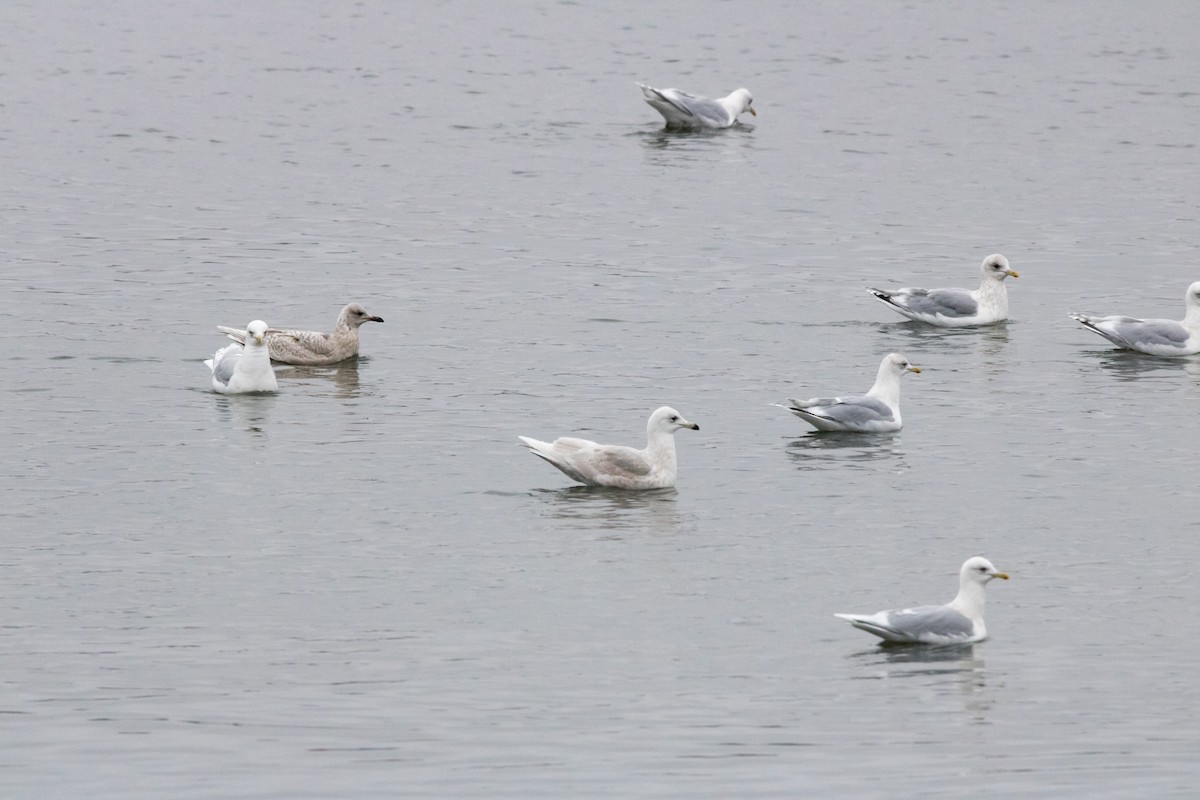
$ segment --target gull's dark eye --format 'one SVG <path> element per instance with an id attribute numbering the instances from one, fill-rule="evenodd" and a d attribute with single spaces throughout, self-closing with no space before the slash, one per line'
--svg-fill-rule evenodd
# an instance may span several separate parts
<path id="1" fill-rule="evenodd" d="M 678 417 L 674 415 L 673 414 L 670 418 L 671 423 L 672 422 L 674 422 L 678 421 Z"/>

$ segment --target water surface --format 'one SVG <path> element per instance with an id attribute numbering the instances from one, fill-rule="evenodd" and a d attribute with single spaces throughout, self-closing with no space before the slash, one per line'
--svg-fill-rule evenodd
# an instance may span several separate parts
<path id="1" fill-rule="evenodd" d="M 1 9 L 3 337 L 9 356 L 2 422 L 0 783 L 9 797 L 935 797 L 1190 796 L 1198 777 L 1196 589 L 1200 363 L 1121 354 L 1067 319 L 1068 311 L 1178 317 L 1196 266 L 1197 9 L 1116 2 L 950 9 L 941 4 L 532 4 L 515 6 L 354 4 L 13 4 Z M 276 397 L 216 397 L 201 362 L 222 343 L 215 324 L 327 327 L 351 300 L 388 320 L 364 329 L 364 358 L 332 369 L 281 369 Z M 650 410 L 669 402 L 702 428 L 680 432 L 678 490 L 634 495 L 581 489 L 518 447 L 516 436 L 576 435 L 636 445 Z M 1015 578 L 988 591 L 991 640 L 962 651 L 884 650 L 830 614 L 950 599 L 961 560 L 982 552 Z M 985 331 L 932 331 L 902 321 L 862 291 L 866 285 L 970 285 L 992 251 L 1012 260 L 1012 321 Z M 901 351 L 925 371 L 903 379 L 904 431 L 879 438 L 815 436 L 772 401 L 865 390 L 886 352 Z M 636 80 L 715 95 L 749 86 L 760 116 L 721 134 L 665 134 Z"/>

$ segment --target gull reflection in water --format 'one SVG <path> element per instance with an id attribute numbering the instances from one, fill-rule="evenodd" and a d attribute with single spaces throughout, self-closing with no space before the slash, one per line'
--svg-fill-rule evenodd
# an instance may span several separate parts
<path id="1" fill-rule="evenodd" d="M 534 490 L 533 495 L 542 501 L 547 512 L 551 517 L 592 524 L 607 529 L 677 529 L 684 519 L 678 508 L 678 491 L 673 488 L 637 491 L 585 486 L 572 486 L 561 489 Z"/>
<path id="2" fill-rule="evenodd" d="M 1120 381 L 1135 381 L 1157 373 L 1163 376 L 1184 373 L 1193 378 L 1200 378 L 1200 355 L 1174 358 L 1158 357 L 1130 350 L 1109 349 L 1105 350 L 1082 350 L 1081 354 L 1104 371 L 1109 372 Z"/>
<path id="3" fill-rule="evenodd" d="M 992 358 L 1003 352 L 1010 339 L 1010 322 L 1006 321 L 987 326 L 956 328 L 945 328 L 914 321 L 907 320 L 900 322 L 879 323 L 878 331 L 900 341 L 894 341 L 882 349 L 902 350 L 919 343 L 923 352 L 928 353 L 944 352 L 953 355 L 958 361 L 966 339 L 974 344 L 977 352 L 985 358 Z"/>
<path id="4" fill-rule="evenodd" d="M 739 124 L 727 129 L 669 130 L 660 127 L 650 131 L 639 131 L 630 135 L 640 137 L 647 161 L 653 165 L 681 169 L 706 169 L 715 159 L 728 158 L 739 158 L 738 153 L 754 146 L 753 125 Z"/>
<path id="5" fill-rule="evenodd" d="M 972 714 L 979 723 L 983 721 L 993 702 L 984 694 L 986 687 L 985 661 L 976 652 L 976 644 L 964 644 L 937 646 L 888 643 L 881 643 L 874 648 L 849 655 L 846 659 L 855 661 L 868 670 L 863 679 L 894 680 L 917 679 L 939 694 L 958 696 L 963 699 L 964 708 Z"/>
<path id="6" fill-rule="evenodd" d="M 265 426 L 271 409 L 278 399 L 277 393 L 250 393 L 252 394 L 216 395 L 216 408 L 225 425 L 243 429 L 255 435 L 266 435 Z"/>
<path id="7" fill-rule="evenodd" d="M 310 366 L 276 365 L 276 374 L 278 382 L 287 384 L 320 386 L 328 383 L 332 383 L 334 396 L 345 398 L 357 397 L 359 393 L 359 370 L 361 357 L 354 357 L 330 366 Z"/>
<path id="8" fill-rule="evenodd" d="M 900 432 L 871 434 L 843 432 L 827 432 L 813 431 L 801 438 L 790 441 L 787 446 L 787 453 L 800 469 L 837 468 L 856 467 L 860 468 L 885 466 L 890 469 L 906 468 Z"/>

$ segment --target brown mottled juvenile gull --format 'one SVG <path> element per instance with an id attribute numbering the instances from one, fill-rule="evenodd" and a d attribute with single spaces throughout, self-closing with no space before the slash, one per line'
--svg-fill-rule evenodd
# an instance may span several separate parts
<path id="1" fill-rule="evenodd" d="M 359 354 L 359 327 L 366 322 L 383 322 L 383 318 L 369 314 L 363 306 L 353 302 L 342 309 L 332 333 L 298 330 L 269 329 L 266 336 L 270 359 L 283 363 L 307 366 L 330 366 Z M 224 326 L 217 328 L 235 341 L 245 343 L 245 332 Z"/>
<path id="2" fill-rule="evenodd" d="M 1019 273 L 1010 268 L 1008 260 L 1002 254 L 993 254 L 984 259 L 981 266 L 982 279 L 979 289 L 945 288 L 936 289 L 902 288 L 891 290 L 867 288 L 872 295 L 902 315 L 913 320 L 941 327 L 965 327 L 987 325 L 1008 320 L 1008 299 L 1004 279 L 1008 277 L 1019 277 Z"/>
<path id="3" fill-rule="evenodd" d="M 680 428 L 698 430 L 699 426 L 686 420 L 673 408 L 663 406 L 654 411 L 647 422 L 647 447 L 643 449 L 614 445 L 605 445 L 579 438 L 559 437 L 552 444 L 520 435 L 521 441 L 536 455 L 547 461 L 572 479 L 591 486 L 638 490 L 674 487 L 677 471 L 674 432 Z"/>
<path id="4" fill-rule="evenodd" d="M 920 373 L 921 369 L 913 365 L 902 355 L 893 353 L 884 357 L 879 367 L 875 383 L 864 396 L 819 397 L 806 400 L 789 400 L 789 405 L 775 404 L 787 409 L 811 424 L 819 430 L 864 433 L 882 433 L 898 431 L 903 427 L 899 404 L 900 378 L 907 372 Z"/>
<path id="5" fill-rule="evenodd" d="M 695 95 L 671 88 L 661 90 L 639 83 L 645 101 L 654 108 L 664 117 L 668 129 L 718 129 L 730 127 L 736 123 L 740 114 L 747 111 L 756 117 L 757 113 L 752 106 L 752 96 L 748 89 L 738 89 L 724 98 L 714 99 Z"/>
<path id="6" fill-rule="evenodd" d="M 840 614 L 833 615 L 849 622 L 855 627 L 873 634 L 889 642 L 940 645 L 973 643 L 985 639 L 987 632 L 983 617 L 985 604 L 985 585 L 995 578 L 1009 580 L 1007 573 L 999 572 L 988 559 L 976 556 L 968 559 L 960 569 L 960 589 L 954 600 L 944 606 L 923 606 L 898 610 L 882 611 L 872 615 Z"/>
<path id="7" fill-rule="evenodd" d="M 265 338 L 268 327 L 262 320 L 253 320 L 247 327 L 247 331 L 239 331 L 246 343 L 234 343 L 216 351 L 214 357 L 203 362 L 212 370 L 212 386 L 215 391 L 224 394 L 233 394 L 277 391 L 277 383 L 269 358 Z"/>
<path id="8" fill-rule="evenodd" d="M 1141 319 L 1123 316 L 1098 317 L 1075 313 L 1070 315 L 1073 319 L 1122 348 L 1157 356 L 1170 357 L 1186 356 L 1200 353 L 1200 281 L 1190 285 L 1185 296 L 1185 315 L 1182 321 L 1163 319 Z"/>

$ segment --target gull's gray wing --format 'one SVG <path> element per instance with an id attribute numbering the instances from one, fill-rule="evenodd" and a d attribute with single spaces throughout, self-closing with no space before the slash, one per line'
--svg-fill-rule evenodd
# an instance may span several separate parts
<path id="1" fill-rule="evenodd" d="M 1132 345 L 1144 347 L 1162 346 L 1171 347 L 1182 347 L 1190 337 L 1190 331 L 1180 323 L 1172 320 L 1160 319 L 1139 320 L 1132 318 L 1122 318 L 1118 320 L 1110 320 L 1111 324 L 1106 326 L 1115 334 Z"/>
<path id="2" fill-rule="evenodd" d="M 716 126 L 723 126 L 728 124 L 730 120 L 730 115 L 724 107 L 712 99 L 698 96 L 675 89 L 656 90 L 652 89 L 656 97 L 673 107 L 685 116 L 707 121 Z"/>
<path id="3" fill-rule="evenodd" d="M 674 105 L 678 107 L 682 106 L 690 115 L 710 122 L 716 125 L 725 125 L 729 120 L 729 115 L 725 108 L 713 100 L 681 92 L 678 95 L 678 102 Z"/>
<path id="4" fill-rule="evenodd" d="M 922 606 L 906 609 L 886 612 L 885 626 L 890 630 L 915 640 L 922 640 L 930 636 L 950 638 L 968 638 L 974 633 L 974 624 L 969 618 L 948 606 Z"/>
<path id="5" fill-rule="evenodd" d="M 902 297 L 902 305 L 912 311 L 920 314 L 941 315 L 947 317 L 969 317 L 978 313 L 979 308 L 978 303 L 968 289 L 908 289 Z"/>
<path id="6" fill-rule="evenodd" d="M 872 422 L 887 422 L 895 419 L 891 408 L 877 398 L 866 396 L 856 397 L 820 398 L 803 401 L 789 400 L 794 406 L 812 415 L 847 425 L 860 425 Z"/>
<path id="7" fill-rule="evenodd" d="M 243 345 L 237 344 L 231 344 L 217 351 L 214 357 L 212 366 L 214 378 L 223 384 L 228 384 L 244 351 Z"/>

